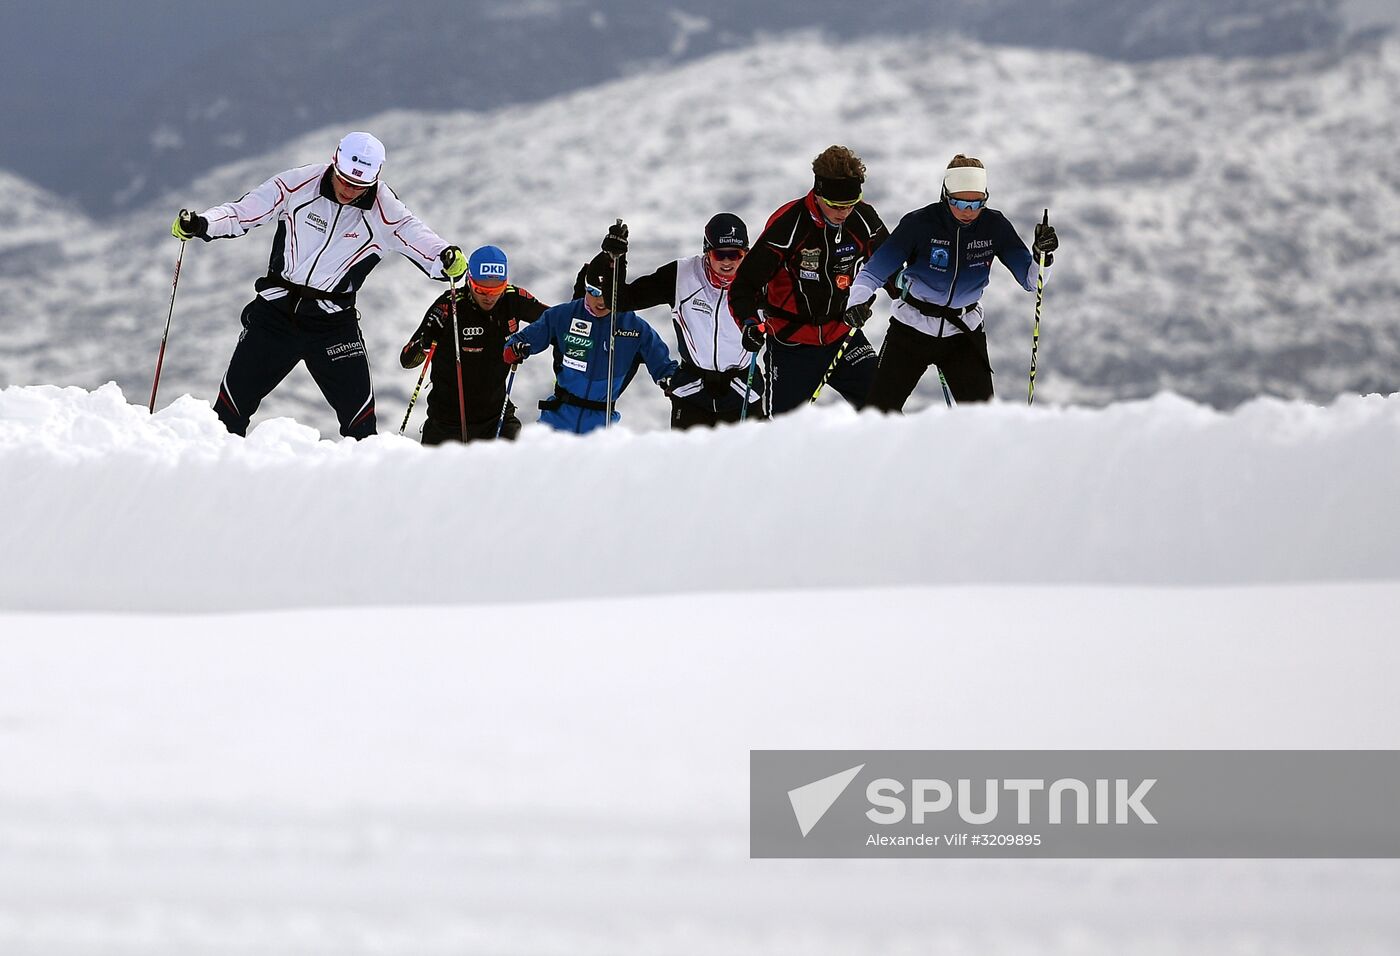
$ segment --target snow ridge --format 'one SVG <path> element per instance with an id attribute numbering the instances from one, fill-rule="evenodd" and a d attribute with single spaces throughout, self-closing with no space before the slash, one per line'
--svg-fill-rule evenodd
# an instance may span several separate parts
<path id="1" fill-rule="evenodd" d="M 703 592 L 904 585 L 1088 583 L 1178 585 L 1392 580 L 1400 577 L 1400 512 L 1376 504 L 1394 500 L 1400 471 L 1400 395 L 1347 398 L 1326 407 L 1260 399 L 1226 414 L 1168 395 L 1100 410 L 999 405 L 887 418 L 834 406 L 771 422 L 704 433 L 635 435 L 619 429 L 581 439 L 528 424 L 519 444 L 427 449 L 394 434 L 363 442 L 321 441 L 318 432 L 285 419 L 267 420 L 242 441 L 226 434 L 207 403 L 184 396 L 152 417 L 111 385 L 92 391 L 31 386 L 0 391 L 0 492 L 11 516 L 0 531 L 0 610 L 222 611 L 358 605 L 490 603 Z"/>

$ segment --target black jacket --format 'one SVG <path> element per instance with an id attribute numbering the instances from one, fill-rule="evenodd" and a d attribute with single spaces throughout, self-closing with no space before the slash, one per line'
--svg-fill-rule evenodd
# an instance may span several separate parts
<path id="1" fill-rule="evenodd" d="M 458 289 L 457 317 L 461 346 L 463 392 L 468 423 L 479 423 L 499 416 L 505 400 L 505 381 L 508 369 L 502 358 L 506 338 L 517 331 L 522 323 L 534 322 L 547 308 L 523 288 L 509 286 L 489 313 L 480 308 L 467 288 Z M 427 415 L 438 424 L 460 426 L 456 364 L 450 349 L 442 346 L 434 354 L 430 373 L 431 389 L 427 397 Z M 435 315 L 440 317 L 443 329 L 450 330 L 449 291 L 444 293 L 430 306 L 418 328 L 401 352 L 400 361 L 403 368 L 416 368 L 422 361 L 435 336 L 429 331 L 430 321 Z"/>

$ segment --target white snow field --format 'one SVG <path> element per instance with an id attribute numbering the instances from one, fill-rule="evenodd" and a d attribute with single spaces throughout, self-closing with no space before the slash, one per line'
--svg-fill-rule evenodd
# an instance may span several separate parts
<path id="1" fill-rule="evenodd" d="M 748 750 L 763 748 L 1400 748 L 1395 618 L 1400 603 L 1400 395 L 1344 398 L 1327 407 L 1260 399 L 1225 414 L 1169 396 L 1096 410 L 1002 404 L 889 418 L 819 407 L 776 423 L 689 434 L 615 432 L 578 439 L 528 425 L 518 445 L 428 449 L 392 434 L 361 443 L 330 441 L 284 418 L 262 421 L 245 441 L 225 435 L 207 403 L 182 396 L 152 417 L 112 385 L 93 391 L 42 386 L 0 392 L 0 955 L 13 956 L 348 954 L 1388 954 L 1400 948 L 1400 863 L 1380 861 L 749 861 Z"/>

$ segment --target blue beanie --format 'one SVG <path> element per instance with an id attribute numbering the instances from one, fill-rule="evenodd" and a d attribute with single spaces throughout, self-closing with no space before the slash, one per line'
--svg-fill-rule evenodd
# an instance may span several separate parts
<path id="1" fill-rule="evenodd" d="M 470 255 L 468 266 L 470 278 L 479 283 L 490 284 L 507 281 L 507 257 L 503 250 L 495 246 L 487 245 L 477 249 Z"/>

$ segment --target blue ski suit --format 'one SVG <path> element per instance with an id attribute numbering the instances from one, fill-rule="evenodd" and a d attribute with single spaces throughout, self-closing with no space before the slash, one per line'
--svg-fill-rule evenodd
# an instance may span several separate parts
<path id="1" fill-rule="evenodd" d="M 1002 212 L 987 207 L 971 225 L 963 225 L 956 220 L 944 202 L 939 202 L 907 214 L 890 236 L 870 258 L 852 284 L 850 303 L 867 302 L 903 265 L 904 269 L 902 283 L 908 295 L 929 304 L 957 310 L 968 310 L 979 301 L 987 285 L 993 260 L 999 258 L 1027 292 L 1036 288 L 1036 264 L 1031 253 Z"/>
<path id="2" fill-rule="evenodd" d="M 557 430 L 583 434 L 603 426 L 609 390 L 607 379 L 610 317 L 597 318 L 588 311 L 582 298 L 546 309 L 534 323 L 507 339 L 506 345 L 519 351 L 520 343 L 527 345 L 532 355 L 552 344 L 556 383 L 553 397 L 542 402 L 539 421 Z M 679 367 L 662 339 L 646 321 L 630 310 L 616 313 L 612 392 L 614 405 L 644 362 L 653 380 L 658 382 L 673 375 Z M 614 406 L 612 423 L 620 422 L 620 415 Z"/>
<path id="3" fill-rule="evenodd" d="M 1031 253 L 1001 211 L 985 207 L 973 223 L 959 223 L 943 200 L 907 214 L 857 275 L 850 291 L 850 303 L 866 302 L 902 268 L 899 299 L 893 304 L 890 324 L 867 400 L 868 406 L 888 412 L 902 410 L 927 368 L 937 364 L 953 398 L 960 403 L 991 400 L 995 391 L 980 300 L 988 284 L 993 262 L 999 259 L 1027 292 L 1036 289 L 1038 268 Z"/>

